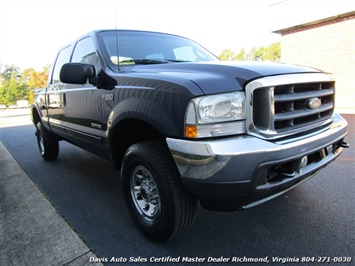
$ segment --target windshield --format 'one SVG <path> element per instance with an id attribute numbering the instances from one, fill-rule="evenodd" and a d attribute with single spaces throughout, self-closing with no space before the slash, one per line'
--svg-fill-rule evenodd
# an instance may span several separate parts
<path id="1" fill-rule="evenodd" d="M 215 61 L 220 60 L 198 44 L 188 39 L 182 37 L 166 34 L 149 32 L 135 31 L 118 31 L 118 48 L 119 56 L 117 56 L 116 34 L 115 31 L 104 31 L 100 33 L 100 37 L 105 47 L 109 61 L 113 64 L 127 65 L 138 64 L 153 64 L 173 62 L 194 62 Z"/>

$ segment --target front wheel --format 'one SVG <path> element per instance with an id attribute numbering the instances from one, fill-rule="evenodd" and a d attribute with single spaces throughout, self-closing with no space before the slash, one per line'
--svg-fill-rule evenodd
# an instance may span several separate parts
<path id="1" fill-rule="evenodd" d="M 168 150 L 165 144 L 159 141 L 149 141 L 135 144 L 130 147 L 125 154 L 121 173 L 123 193 L 131 216 L 138 228 L 149 238 L 154 241 L 163 242 L 170 240 L 184 232 L 192 226 L 194 220 L 197 200 L 187 192 L 186 192 L 181 183 L 179 174 Z"/>
<path id="2" fill-rule="evenodd" d="M 44 127 L 41 122 L 38 122 L 36 126 L 36 135 L 38 147 L 41 155 L 44 159 L 50 161 L 50 160 L 54 160 L 58 157 L 59 151 L 59 146 L 58 139 L 54 136 L 47 130 Z"/>

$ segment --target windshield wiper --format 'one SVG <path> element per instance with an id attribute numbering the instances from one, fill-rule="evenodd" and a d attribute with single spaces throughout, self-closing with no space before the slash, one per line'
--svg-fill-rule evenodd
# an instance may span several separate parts
<path id="1" fill-rule="evenodd" d="M 162 64 L 170 62 L 179 63 L 186 62 L 190 62 L 192 61 L 184 60 L 166 59 L 129 59 L 125 60 L 118 62 L 123 65 L 137 64 L 141 64 L 145 65 L 150 64 Z"/>
<path id="2" fill-rule="evenodd" d="M 164 59 L 165 61 L 170 62 L 182 63 L 185 62 L 192 62 L 188 60 L 181 60 L 177 59 L 179 60 L 173 59 Z"/>
<path id="3" fill-rule="evenodd" d="M 118 62 L 121 64 L 128 64 L 126 65 L 133 64 L 160 64 L 167 63 L 167 61 L 165 60 L 149 59 L 128 59 L 130 60 L 125 60 Z"/>

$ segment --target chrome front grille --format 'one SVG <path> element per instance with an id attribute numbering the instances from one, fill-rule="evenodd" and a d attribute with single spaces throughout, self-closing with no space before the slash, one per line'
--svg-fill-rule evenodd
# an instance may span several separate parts
<path id="1" fill-rule="evenodd" d="M 266 138 L 276 138 L 298 133 L 316 128 L 328 123 L 334 111 L 334 81 L 330 79 L 328 75 L 324 74 L 298 74 L 264 78 L 253 82 L 247 86 L 246 92 L 249 97 L 250 107 L 249 126 L 250 132 L 258 134 Z"/>
<path id="2" fill-rule="evenodd" d="M 281 86 L 276 86 L 274 90 L 274 105 L 275 109 L 274 124 L 275 131 L 278 132 L 286 130 L 323 120 L 331 117 L 334 107 L 334 82 L 320 82 L 318 83 L 310 83 Z M 317 100 L 321 104 L 315 108 L 311 106 L 311 102 Z"/>

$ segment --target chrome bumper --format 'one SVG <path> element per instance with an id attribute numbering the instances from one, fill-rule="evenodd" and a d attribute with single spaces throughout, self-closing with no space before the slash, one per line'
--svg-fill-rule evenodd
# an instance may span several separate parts
<path id="1" fill-rule="evenodd" d="M 205 140 L 195 141 L 167 138 L 167 143 L 186 188 L 192 193 L 198 196 L 209 197 L 245 197 L 254 196 L 258 198 L 284 190 L 292 186 L 296 183 L 314 174 L 335 159 L 342 151 L 340 144 L 343 140 L 347 132 L 347 122 L 339 115 L 334 115 L 332 124 L 318 131 L 309 134 L 287 139 L 280 141 L 270 141 L 246 135 L 213 140 Z M 292 176 L 280 172 L 280 177 L 274 179 L 270 178 L 270 172 L 280 167 L 287 167 L 294 172 Z M 312 158 L 307 165 L 301 165 L 301 161 L 304 156 Z"/>

